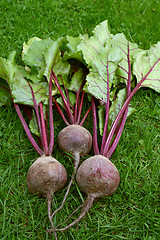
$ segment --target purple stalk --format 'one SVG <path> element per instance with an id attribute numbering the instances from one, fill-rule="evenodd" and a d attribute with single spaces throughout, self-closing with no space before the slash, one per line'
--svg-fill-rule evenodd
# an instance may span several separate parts
<path id="1" fill-rule="evenodd" d="M 65 117 L 59 105 L 56 101 L 54 97 L 52 95 L 52 98 L 56 106 L 56 108 L 59 114 L 67 126 L 69 126 L 70 125 L 66 118 Z"/>
<path id="2" fill-rule="evenodd" d="M 109 76 L 108 61 L 108 54 L 107 57 L 107 67 L 106 65 L 107 69 L 107 103 L 105 105 L 106 114 L 105 118 L 105 122 L 104 127 L 102 140 L 101 147 L 101 153 L 103 152 L 106 139 L 107 131 L 108 122 L 109 112 Z"/>
<path id="3" fill-rule="evenodd" d="M 47 139 L 46 130 L 44 116 L 43 111 L 43 107 L 41 102 L 40 104 L 40 111 L 41 119 L 42 131 L 42 135 L 44 144 L 45 154 L 47 156 L 49 156 L 48 142 Z"/>
<path id="4" fill-rule="evenodd" d="M 93 121 L 93 147 L 94 153 L 95 155 L 99 155 L 100 154 L 98 146 L 97 135 L 97 122 L 96 109 L 95 100 L 93 96 L 92 98 L 92 107 Z"/>
<path id="5" fill-rule="evenodd" d="M 31 85 L 27 80 L 27 82 L 31 90 L 32 96 L 33 101 L 35 110 L 36 111 L 37 121 L 40 134 L 41 141 L 42 143 L 43 149 L 44 151 L 44 144 L 42 134 L 42 130 L 40 117 L 37 103 L 35 97 L 32 86 Z"/>
<path id="6" fill-rule="evenodd" d="M 45 121 L 46 131 L 47 141 L 49 142 L 50 141 L 49 137 L 48 128 L 48 113 L 46 109 L 45 111 Z"/>
<path id="7" fill-rule="evenodd" d="M 128 104 L 122 118 L 120 125 L 116 134 L 116 136 L 108 152 L 107 157 L 110 158 L 115 150 L 122 134 L 124 127 L 127 117 L 128 112 L 129 104 Z M 128 44 L 128 52 L 127 56 L 128 62 L 128 72 L 127 89 L 127 98 L 128 98 L 131 92 L 131 65 L 129 53 L 129 42 Z"/>
<path id="8" fill-rule="evenodd" d="M 76 102 L 74 114 L 75 118 L 75 121 L 77 121 L 77 114 L 79 106 L 78 107 L 80 94 L 83 84 L 85 83 L 83 81 L 79 88 L 78 92 L 76 94 Z"/>
<path id="9" fill-rule="evenodd" d="M 130 94 L 123 105 L 116 118 L 109 133 L 104 147 L 103 156 L 108 156 L 108 152 L 110 145 L 111 142 L 115 131 L 118 125 L 120 120 L 124 113 L 124 112 L 126 109 L 130 101 L 134 95 L 141 86 L 141 84 L 145 81 L 147 77 L 151 72 L 160 60 L 159 58 L 156 62 L 151 68 L 148 72 L 141 80 L 136 86 Z"/>
<path id="10" fill-rule="evenodd" d="M 66 112 L 71 123 L 72 125 L 74 122 L 74 118 L 69 105 L 62 91 L 58 80 L 56 76 L 52 70 L 52 72 L 53 78 L 56 85 L 60 93 L 66 109 Z"/>
<path id="11" fill-rule="evenodd" d="M 81 122 L 80 121 L 79 125 L 82 126 L 85 120 L 89 113 L 92 108 L 92 106 L 90 106 L 83 118 Z"/>
<path id="12" fill-rule="evenodd" d="M 82 93 L 81 100 L 79 108 L 78 116 L 76 122 L 77 126 L 80 122 L 80 120 L 82 109 L 84 97 L 84 92 L 85 94 L 84 90 Z M 76 102 L 77 104 L 77 101 Z"/>
<path id="13" fill-rule="evenodd" d="M 49 150 L 49 155 L 51 156 L 53 150 L 54 142 L 54 130 L 53 115 L 52 100 L 52 74 L 50 75 L 49 88 L 49 115 L 50 131 L 50 135 Z"/>
<path id="14" fill-rule="evenodd" d="M 76 101 L 74 113 L 75 121 L 77 121 L 77 115 L 79 102 L 79 96 L 77 91 L 76 96 Z"/>
<path id="15" fill-rule="evenodd" d="M 45 154 L 44 153 L 40 148 L 34 139 L 30 131 L 24 118 L 18 105 L 19 104 L 14 103 L 15 108 L 20 119 L 26 133 L 31 143 L 37 152 L 41 155 Z"/>
<path id="16" fill-rule="evenodd" d="M 62 78 L 61 76 L 61 78 L 64 88 L 66 94 L 67 100 L 68 105 L 70 106 L 69 95 L 68 91 L 66 87 Z"/>

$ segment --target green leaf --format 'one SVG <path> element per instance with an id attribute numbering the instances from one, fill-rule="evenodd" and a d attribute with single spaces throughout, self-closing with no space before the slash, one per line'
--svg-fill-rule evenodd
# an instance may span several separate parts
<path id="1" fill-rule="evenodd" d="M 118 93 L 116 99 L 113 101 L 109 111 L 108 128 L 108 132 L 112 125 L 117 115 L 122 107 L 124 102 L 125 102 L 126 98 L 126 89 L 121 89 Z M 105 121 L 105 106 L 101 104 L 98 107 L 98 111 L 99 127 L 99 131 L 101 136 L 103 136 L 103 132 Z M 129 106 L 127 116 L 128 117 L 133 113 L 137 110 L 136 109 Z"/>
<path id="2" fill-rule="evenodd" d="M 22 59 L 26 65 L 30 67 L 32 72 L 37 71 L 37 77 L 42 80 L 44 75 L 48 80 L 49 82 L 51 72 L 51 68 L 55 72 L 57 76 L 60 75 L 64 75 L 69 73 L 70 67 L 69 63 L 62 58 L 61 55 L 60 47 L 64 40 L 64 38 L 59 38 L 58 40 L 54 41 L 50 38 L 42 40 L 38 38 L 31 38 L 28 42 L 23 44 Z"/>
<path id="3" fill-rule="evenodd" d="M 66 61 L 61 57 L 61 53 L 60 49 L 59 49 L 64 40 L 63 38 L 59 38 L 59 39 L 55 41 L 48 47 L 46 52 L 43 52 L 43 54 L 45 61 L 45 68 L 43 72 L 43 68 L 41 73 L 42 74 L 47 77 L 48 81 L 49 81 L 51 70 L 52 68 L 54 72 L 57 76 L 60 75 L 65 75 L 69 73 L 70 67 L 69 63 Z"/>
<path id="4" fill-rule="evenodd" d="M 70 64 L 66 61 L 62 60 L 64 59 L 58 59 L 60 60 L 56 62 L 53 67 L 53 71 L 56 75 L 57 76 L 62 75 L 60 76 L 68 75 L 70 70 Z"/>
<path id="5" fill-rule="evenodd" d="M 32 111 L 32 116 L 33 116 L 29 123 L 29 127 L 32 133 L 39 137 L 40 137 L 39 128 L 38 129 L 37 119 L 34 111 Z"/>
<path id="6" fill-rule="evenodd" d="M 83 35 L 81 38 L 81 43 L 78 45 L 77 49 L 80 51 L 82 51 L 83 56 L 85 60 L 85 61 L 88 65 L 93 67 L 95 60 L 100 59 L 99 55 L 101 54 L 102 56 L 106 55 L 111 45 L 111 39 L 112 35 L 110 33 L 108 29 L 108 21 L 105 21 L 97 25 L 93 31 L 93 36 L 89 37 L 87 36 L 89 35 Z"/>
<path id="7" fill-rule="evenodd" d="M 98 70 L 92 69 L 90 69 L 90 73 L 87 75 L 86 79 L 86 83 L 84 89 L 84 90 L 88 92 L 92 95 L 96 97 L 98 99 L 104 102 L 107 102 L 107 68 L 102 64 L 100 69 L 100 65 Z M 109 79 L 110 95 L 110 99 L 112 100 L 114 95 L 114 91 L 115 90 L 111 89 L 112 84 L 114 84 L 115 76 L 115 72 L 117 68 L 117 64 L 115 63 L 110 62 L 111 63 L 108 63 Z M 100 73 L 101 71 L 101 75 Z"/>
<path id="8" fill-rule="evenodd" d="M 104 105 L 99 105 L 98 107 L 98 111 L 99 125 L 99 131 L 101 136 L 103 136 L 103 132 L 105 121 L 105 109 Z"/>
<path id="9" fill-rule="evenodd" d="M 130 62 L 132 65 L 133 57 L 141 50 L 137 47 L 139 46 L 135 43 L 132 43 L 128 41 L 123 33 L 120 33 L 113 36 L 111 41 L 114 46 L 118 47 L 121 53 L 122 59 L 119 63 L 119 66 L 116 73 L 118 77 L 119 76 L 120 76 L 120 80 L 122 83 L 126 83 L 126 81 L 128 78 L 128 53 L 130 58 Z M 129 45 L 129 50 L 128 48 Z"/>
<path id="10" fill-rule="evenodd" d="M 82 40 L 80 44 L 79 44 L 77 48 L 82 51 L 83 56 L 87 64 L 89 69 L 89 73 L 86 78 L 86 83 L 84 89 L 88 92 L 93 95 L 100 100 L 106 102 L 107 100 L 107 81 L 109 78 L 110 97 L 113 98 L 113 93 L 114 91 L 111 85 L 115 86 L 117 81 L 115 74 L 118 66 L 118 62 L 122 60 L 121 52 L 120 48 L 112 44 L 111 42 L 113 35 L 109 33 L 108 26 L 108 22 L 104 21 L 96 27 L 93 31 L 93 36 L 89 37 L 86 35 L 82 36 Z M 108 70 L 107 68 L 108 65 Z"/>
<path id="11" fill-rule="evenodd" d="M 76 72 L 75 72 L 69 84 L 68 89 L 69 90 L 76 92 L 78 91 L 81 85 L 85 79 L 85 70 L 82 68 L 81 68 Z"/>
<path id="12" fill-rule="evenodd" d="M 27 82 L 23 77 L 24 76 L 18 73 L 20 72 L 16 72 L 14 78 L 15 80 L 12 86 L 12 90 L 11 88 L 13 98 L 15 103 L 19 103 L 27 105 L 34 106 L 31 90 Z M 48 86 L 47 82 L 42 82 L 35 84 L 30 83 L 31 87 L 32 86 L 34 94 L 37 103 L 38 105 L 41 101 L 42 102 L 45 104 L 49 103 L 48 102 Z"/>
<path id="13" fill-rule="evenodd" d="M 0 58 L 0 77 L 4 79 L 8 84 L 11 93 L 12 99 L 13 97 L 14 102 L 32 106 L 34 105 L 31 90 L 28 83 L 26 79 L 28 78 L 29 81 L 33 89 L 37 103 L 37 104 L 42 101 L 45 104 L 49 103 L 48 102 L 48 83 L 46 82 L 41 82 L 33 75 L 27 73 L 23 67 L 16 65 L 15 65 L 13 56 L 12 54 L 12 58 L 8 58 L 12 60 L 7 60 L 3 58 Z M 33 82 L 29 80 L 31 79 Z"/>
<path id="14" fill-rule="evenodd" d="M 139 83 L 142 78 L 149 72 L 151 68 L 160 58 L 160 43 L 159 41 L 156 45 L 152 46 L 151 47 L 149 50 L 142 50 L 135 56 L 135 60 L 133 64 L 133 72 L 137 79 L 137 83 Z M 159 61 L 147 77 L 145 81 L 143 82 L 142 87 L 148 87 L 158 92 L 160 92 L 160 61 Z"/>
<path id="15" fill-rule="evenodd" d="M 30 39 L 29 38 L 28 42 L 23 44 L 22 59 L 26 65 L 30 66 L 31 67 L 36 67 L 37 69 L 41 69 L 46 67 L 43 54 L 47 49 L 53 42 L 50 38 L 42 40 L 36 37 L 34 37 Z"/>
<path id="16" fill-rule="evenodd" d="M 6 79 L 11 80 L 13 78 L 14 72 L 14 63 L 12 61 L 8 60 L 7 60 L 4 58 L 0 58 L 0 77 L 4 79 L 4 80 L 8 80 Z"/>
<path id="17" fill-rule="evenodd" d="M 1 77 L 0 79 L 0 107 L 4 105 L 8 105 L 10 101 L 11 102 L 12 101 L 9 90 L 8 85 Z"/>
<path id="18" fill-rule="evenodd" d="M 78 50 L 77 47 L 81 41 L 81 35 L 80 35 L 77 37 L 72 37 L 67 35 L 66 38 L 68 42 L 66 45 L 67 49 L 68 50 L 64 52 L 64 54 L 63 58 L 65 61 L 69 59 L 76 59 L 83 63 L 84 63 L 84 61 L 81 51 Z"/>

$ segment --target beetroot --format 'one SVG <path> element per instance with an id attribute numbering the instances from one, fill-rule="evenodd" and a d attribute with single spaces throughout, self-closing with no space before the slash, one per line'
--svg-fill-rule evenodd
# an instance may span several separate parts
<path id="1" fill-rule="evenodd" d="M 61 130 L 58 136 L 58 143 L 60 148 L 65 152 L 71 153 L 76 159 L 76 156 L 79 155 L 83 156 L 89 153 L 91 149 L 92 145 L 92 137 L 88 130 L 83 127 L 79 125 L 73 125 L 75 124 L 71 125 L 70 125 Z"/>
<path id="2" fill-rule="evenodd" d="M 110 160 L 105 157 L 101 155 L 96 155 L 94 156 L 89 158 L 84 161 L 79 168 L 77 172 L 76 179 L 78 184 L 81 188 L 83 192 L 84 192 L 88 195 L 92 195 L 94 197 L 92 198 L 97 198 L 105 196 L 109 196 L 113 194 L 117 188 L 119 184 L 120 180 L 119 172 L 115 166 Z"/>
<path id="3" fill-rule="evenodd" d="M 54 158 L 50 156 L 41 156 L 32 164 L 28 171 L 27 176 L 27 184 L 28 188 L 31 193 L 35 193 L 48 199 L 52 199 L 52 195 L 63 188 L 67 181 L 67 174 L 66 170 L 62 164 L 60 163 Z"/>
<path id="4" fill-rule="evenodd" d="M 76 177 L 77 182 L 81 189 L 81 190 L 87 194 L 87 198 L 83 204 L 83 206 L 82 204 L 83 210 L 78 218 L 73 222 L 67 226 L 63 228 L 59 229 L 55 229 L 57 230 L 64 231 L 68 229 L 82 219 L 87 212 L 88 212 L 92 205 L 95 198 L 97 198 L 105 196 L 107 197 L 113 194 L 117 188 L 119 184 L 120 180 L 119 172 L 115 166 L 110 160 L 105 157 L 101 155 L 96 155 L 94 156 L 89 158 L 84 161 L 79 168 L 77 172 Z M 77 211 L 80 208 L 78 207 Z"/>
<path id="5" fill-rule="evenodd" d="M 32 103 L 32 107 L 25 105 L 24 109 L 28 116 L 29 120 L 34 119 L 38 128 L 37 130 L 39 139 L 39 145 L 35 140 L 30 130 L 24 117 L 23 116 L 19 105 L 13 101 L 15 108 L 23 126 L 26 133 L 31 143 L 37 152 L 40 156 L 32 165 L 28 170 L 27 179 L 27 185 L 30 192 L 34 193 L 47 198 L 48 208 L 48 216 L 54 232 L 55 239 L 57 239 L 52 220 L 52 210 L 51 212 L 52 198 L 53 194 L 63 188 L 67 181 L 67 174 L 64 166 L 51 156 L 53 151 L 54 143 L 54 131 L 52 101 L 52 74 L 49 82 L 49 100 L 45 107 L 43 103 L 39 98 L 41 98 L 37 94 L 40 90 L 40 89 L 35 92 L 33 90 L 33 85 L 28 80 L 23 79 L 26 92 L 25 94 L 30 93 L 31 99 L 29 99 Z M 49 122 L 47 118 L 48 115 L 46 110 L 46 116 L 44 116 L 44 109 L 47 109 L 49 113 Z M 12 96 L 12 92 L 10 88 L 11 97 Z M 48 129 L 48 121 L 49 123 L 49 132 Z"/>

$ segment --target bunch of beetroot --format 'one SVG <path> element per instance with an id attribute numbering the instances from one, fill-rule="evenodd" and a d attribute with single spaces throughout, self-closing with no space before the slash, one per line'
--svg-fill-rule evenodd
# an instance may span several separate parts
<path id="1" fill-rule="evenodd" d="M 23 45 L 22 59 L 25 65 L 24 67 L 16 65 L 14 59 L 16 53 L 12 53 L 7 59 L 0 58 L 0 81 L 1 105 L 5 105 L 11 99 L 29 139 L 33 146 L 40 156 L 31 166 L 28 171 L 27 178 L 27 185 L 31 193 L 46 197 L 48 202 L 48 214 L 51 225 L 51 229 L 48 231 L 53 231 L 56 239 L 57 237 L 56 232 L 66 230 L 78 222 L 89 211 L 95 198 L 112 195 L 118 187 L 120 180 L 119 172 L 114 164 L 109 160 L 115 150 L 121 136 L 127 117 L 135 111 L 130 105 L 130 101 L 139 88 L 144 87 L 149 87 L 156 91 L 160 92 L 160 43 L 152 47 L 148 50 L 139 49 L 137 45 L 128 41 L 123 34 L 111 35 L 108 29 L 107 20 L 94 28 L 92 37 L 85 35 L 74 38 L 68 36 L 54 41 L 50 39 L 42 40 L 36 37 L 29 40 L 28 43 Z M 59 132 L 57 141 L 60 149 L 66 153 L 72 156 L 74 163 L 74 169 L 67 188 L 62 202 L 59 208 L 52 212 L 52 202 L 53 194 L 63 188 L 67 182 L 67 174 L 64 166 L 54 158 L 52 156 L 54 145 L 54 116 L 58 113 L 67 126 Z M 83 192 L 86 193 L 87 197 L 83 204 L 79 207 L 68 217 L 66 221 L 81 207 L 82 211 L 75 221 L 62 228 L 53 225 L 53 218 L 56 213 L 62 209 L 69 193 L 70 188 L 75 178 L 78 185 Z M 90 113 L 90 121 L 93 126 L 93 135 L 82 126 L 86 119 Z M 80 159 L 90 153 L 93 145 L 94 156 L 87 158 L 84 162 Z M 27 121 L 22 114 L 22 108 L 28 119 Z M 33 137 L 33 133 L 36 136 L 37 140 Z M 66 39 L 68 43 L 65 45 Z"/>

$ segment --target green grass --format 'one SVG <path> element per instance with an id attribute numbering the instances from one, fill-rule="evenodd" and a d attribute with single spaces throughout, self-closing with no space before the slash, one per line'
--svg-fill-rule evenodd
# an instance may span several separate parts
<path id="1" fill-rule="evenodd" d="M 131 101 L 132 106 L 137 110 L 127 121 L 123 134 L 115 152 L 111 159 L 120 171 L 121 181 L 119 188 L 113 196 L 96 200 L 85 219 L 65 233 L 58 233 L 58 239 L 86 239 L 100 239 L 159 240 L 159 201 L 158 196 L 160 157 L 160 137 L 159 133 L 160 125 L 160 98 L 158 93 L 145 88 L 140 90 Z M 50 37 L 54 39 L 67 35 L 77 36 L 81 33 L 90 33 L 95 26 L 103 20 L 108 19 L 111 33 L 123 32 L 129 40 L 138 43 L 141 48 L 149 48 L 150 45 L 158 42 L 160 34 L 160 23 L 159 18 L 160 2 L 152 0 L 120 0 L 91 0 L 68 1 L 62 0 L 58 1 L 32 0 L 21 1 L 17 0 L 2 0 L 0 4 L 0 30 L 0 37 L 1 43 L 0 56 L 7 57 L 10 51 L 16 50 L 19 63 L 23 42 L 34 36 L 42 38 Z M 30 165 L 38 156 L 29 142 L 13 107 L 0 108 L 0 213 L 0 239 L 23 240 L 31 239 L 36 240 L 53 239 L 53 235 L 46 232 L 49 225 L 46 200 L 29 194 L 26 184 L 26 174 Z M 64 209 L 55 218 L 56 223 L 62 222 L 76 207 L 80 205 L 86 196 L 78 191 L 74 183 Z M 57 115 L 55 118 L 55 139 L 54 156 L 66 166 L 69 176 L 72 170 L 70 158 L 61 153 L 58 149 L 56 138 L 59 131 L 64 125 Z M 55 195 L 54 201 L 55 207 L 59 206 L 65 191 L 65 189 Z M 92 129 L 89 117 L 85 124 L 86 128 Z"/>

